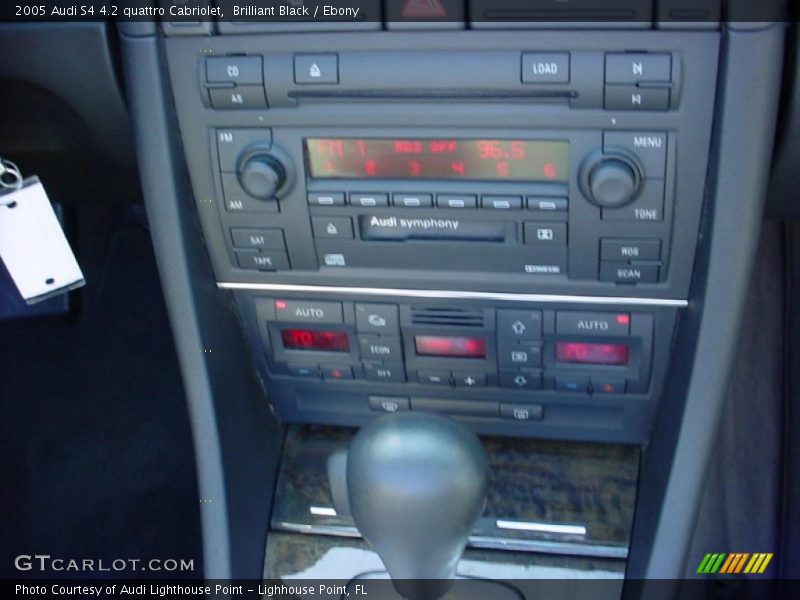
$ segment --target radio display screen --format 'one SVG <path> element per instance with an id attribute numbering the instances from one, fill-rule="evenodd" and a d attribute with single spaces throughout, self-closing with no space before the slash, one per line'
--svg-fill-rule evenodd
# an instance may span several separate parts
<path id="1" fill-rule="evenodd" d="M 420 179 L 561 182 L 568 182 L 570 162 L 569 141 L 475 139 L 402 139 L 380 138 L 363 139 L 349 138 L 306 138 L 305 146 L 309 175 L 314 178 L 381 179 Z"/>

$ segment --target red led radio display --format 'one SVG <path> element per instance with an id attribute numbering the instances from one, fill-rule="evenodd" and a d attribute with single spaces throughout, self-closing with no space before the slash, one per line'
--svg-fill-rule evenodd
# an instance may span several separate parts
<path id="1" fill-rule="evenodd" d="M 309 138 L 304 141 L 310 177 L 318 178 L 488 180 L 567 182 L 569 175 L 569 143 L 565 141 L 469 139 L 399 139 Z"/>
<path id="2" fill-rule="evenodd" d="M 288 350 L 322 351 L 329 352 L 349 352 L 349 343 L 347 333 L 336 331 L 323 331 L 300 329 L 282 329 L 281 336 L 284 348 Z"/>
<path id="3" fill-rule="evenodd" d="M 485 340 L 479 338 L 459 337 L 437 336 L 415 336 L 415 346 L 417 354 L 423 356 L 435 356 L 459 358 L 486 358 L 486 344 Z"/>
<path id="4" fill-rule="evenodd" d="M 624 344 L 613 344 L 570 342 L 555 342 L 555 354 L 557 362 L 598 365 L 627 365 L 629 357 L 629 347 Z"/>

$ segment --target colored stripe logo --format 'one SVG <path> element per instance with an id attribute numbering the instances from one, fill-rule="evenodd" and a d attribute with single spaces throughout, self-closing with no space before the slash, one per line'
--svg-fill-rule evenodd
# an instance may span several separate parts
<path id="1" fill-rule="evenodd" d="M 704 557 L 697 569 L 697 574 L 763 574 L 768 565 L 773 557 L 773 553 L 707 553 Z"/>

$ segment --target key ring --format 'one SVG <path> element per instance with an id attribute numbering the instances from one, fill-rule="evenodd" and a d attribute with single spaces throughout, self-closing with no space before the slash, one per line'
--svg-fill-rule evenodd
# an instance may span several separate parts
<path id="1" fill-rule="evenodd" d="M 23 177 L 17 165 L 11 161 L 0 158 L 0 195 L 1 194 L 7 190 L 17 190 L 21 188 L 23 184 Z M 9 197 L 6 201 L 0 196 L 0 205 L 8 205 L 16 202 Z"/>

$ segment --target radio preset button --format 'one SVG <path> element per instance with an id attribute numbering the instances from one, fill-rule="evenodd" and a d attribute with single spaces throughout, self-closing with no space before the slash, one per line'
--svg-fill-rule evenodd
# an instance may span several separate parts
<path id="1" fill-rule="evenodd" d="M 524 390 L 542 390 L 542 376 L 541 371 L 530 369 L 521 369 L 517 371 L 501 371 L 499 374 L 499 384 L 501 388 Z"/>
<path id="2" fill-rule="evenodd" d="M 312 217 L 312 227 L 315 238 L 353 239 L 353 226 L 350 217 Z"/>
<path id="3" fill-rule="evenodd" d="M 604 151 L 617 147 L 627 149 L 638 157 L 643 167 L 646 177 L 661 179 L 665 177 L 668 138 L 666 132 L 653 132 L 631 131 L 624 132 L 614 131 L 606 131 L 604 135 Z"/>
<path id="4" fill-rule="evenodd" d="M 502 343 L 506 341 L 523 340 L 540 340 L 542 329 L 542 315 L 540 311 L 506 310 L 497 310 L 497 322 L 498 340 Z"/>
<path id="5" fill-rule="evenodd" d="M 609 262 L 601 261 L 600 270 L 600 281 L 619 283 L 656 283 L 659 281 L 660 269 L 659 265 L 642 265 L 614 262 Z"/>
<path id="6" fill-rule="evenodd" d="M 365 207 L 384 207 L 389 205 L 389 198 L 387 193 L 350 193 L 349 198 L 350 205 Z"/>
<path id="7" fill-rule="evenodd" d="M 393 196 L 393 205 L 400 207 L 412 208 L 425 207 L 429 207 L 433 205 L 432 194 L 418 194 L 396 193 Z"/>
<path id="8" fill-rule="evenodd" d="M 444 208 L 462 209 L 467 208 L 477 208 L 477 197 L 470 195 L 441 195 L 437 195 L 437 206 Z"/>
<path id="9" fill-rule="evenodd" d="M 500 414 L 501 418 L 522 421 L 539 421 L 543 419 L 544 415 L 544 411 L 542 405 L 532 404 L 533 405 L 500 404 Z"/>
<path id="10" fill-rule="evenodd" d="M 658 261 L 661 257 L 661 241 L 657 239 L 601 239 L 601 260 L 606 261 L 613 261 L 620 262 L 642 260 L 653 260 Z"/>
<path id="11" fill-rule="evenodd" d="M 313 84 L 336 84 L 339 82 L 338 63 L 338 54 L 298 54 L 294 56 L 294 75 L 295 83 L 300 85 Z"/>
<path id="12" fill-rule="evenodd" d="M 557 311 L 556 316 L 556 333 L 566 335 L 618 336 L 625 337 L 629 335 L 631 318 L 629 313 L 579 312 L 572 311 Z"/>
<path id="13" fill-rule="evenodd" d="M 525 244 L 530 244 L 567 245 L 567 225 L 564 223 L 540 222 L 524 222 L 524 238 Z"/>
<path id="14" fill-rule="evenodd" d="M 484 195 L 481 199 L 481 204 L 483 208 L 488 208 L 498 210 L 513 210 L 522 208 L 522 198 L 518 196 L 504 196 Z"/>
<path id="15" fill-rule="evenodd" d="M 523 83 L 535 83 L 539 84 L 558 83 L 568 83 L 570 79 L 570 54 L 565 52 L 563 53 L 549 53 L 527 52 L 522 54 L 522 74 L 521 78 Z"/>
<path id="16" fill-rule="evenodd" d="M 406 378 L 404 368 L 402 363 L 386 363 L 366 362 L 363 363 L 364 367 L 365 377 L 368 381 L 383 382 L 405 382 Z"/>
<path id="17" fill-rule="evenodd" d="M 276 314 L 276 320 L 284 322 L 314 323 L 337 324 L 343 322 L 343 313 L 342 304 L 338 302 L 323 302 L 299 301 L 278 299 L 274 302 Z"/>
<path id="18" fill-rule="evenodd" d="M 651 82 L 668 82 L 672 80 L 671 69 L 671 55 L 667 53 L 655 53 L 651 54 L 645 53 L 608 53 L 605 60 L 605 82 L 616 84 L 633 84 L 644 81 Z"/>
<path id="19" fill-rule="evenodd" d="M 228 56 L 224 57 L 206 57 L 206 80 L 210 83 L 233 83 L 239 85 L 254 85 L 263 83 L 262 57 L 258 56 Z"/>
<path id="20" fill-rule="evenodd" d="M 345 194 L 342 192 L 309 192 L 307 195 L 307 201 L 309 205 L 322 206 L 340 206 L 345 204 Z"/>
<path id="21" fill-rule="evenodd" d="M 254 251 L 235 251 L 237 265 L 242 269 L 253 270 L 271 271 L 278 270 L 287 270 L 290 268 L 287 254 L 285 252 L 277 251 L 258 252 Z"/>
<path id="22" fill-rule="evenodd" d="M 211 108 L 227 110 L 266 108 L 267 106 L 264 89 L 263 85 L 241 85 L 231 88 L 212 88 L 208 90 L 210 100 Z"/>
<path id="23" fill-rule="evenodd" d="M 399 335 L 399 324 L 398 307 L 395 305 L 381 304 L 355 304 L 356 326 L 359 332 L 372 332 L 387 335 Z"/>
<path id="24" fill-rule="evenodd" d="M 388 337 L 373 335 L 366 336 L 360 335 L 358 339 L 362 359 L 380 360 L 392 362 L 402 360 L 402 349 L 399 337 Z"/>

